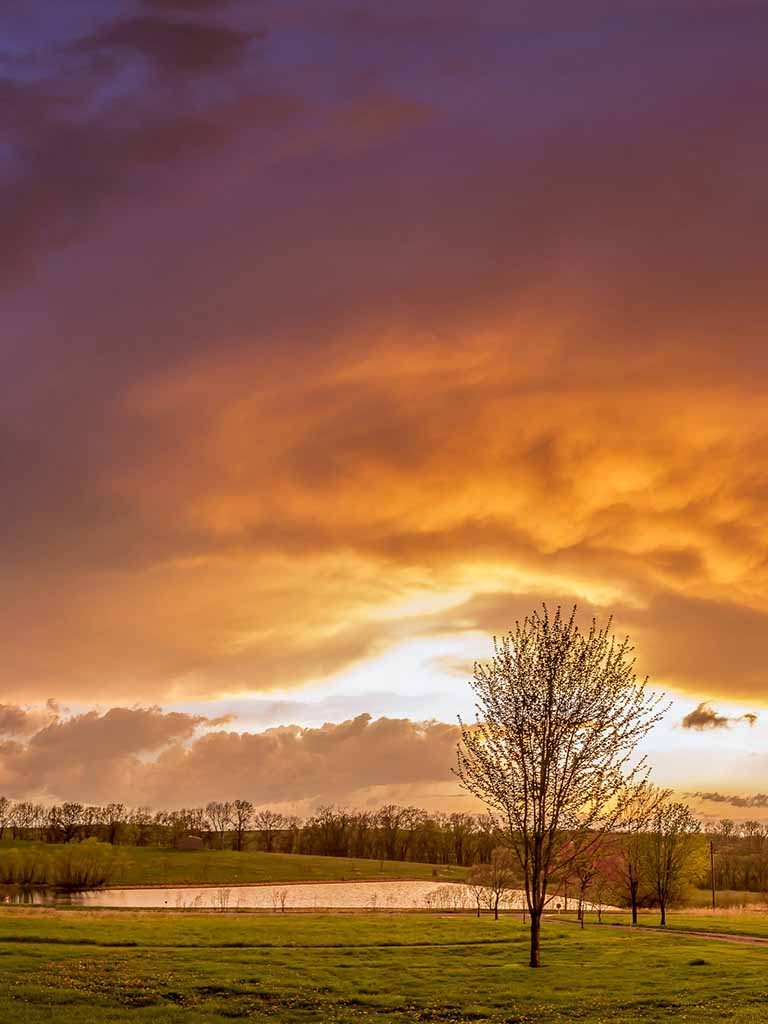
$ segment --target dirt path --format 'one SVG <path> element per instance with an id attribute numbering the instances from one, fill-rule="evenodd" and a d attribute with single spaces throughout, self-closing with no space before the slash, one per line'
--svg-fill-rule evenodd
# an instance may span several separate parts
<path id="1" fill-rule="evenodd" d="M 763 937 L 729 933 L 715 932 L 668 927 L 664 929 L 640 925 L 636 926 L 630 924 L 608 923 L 600 925 L 590 923 L 585 926 L 590 929 L 595 927 L 617 929 L 626 929 L 639 933 L 659 935 L 673 935 L 714 940 L 758 946 L 768 946 L 768 937 Z M 579 926 L 578 920 L 561 917 L 549 917 L 548 920 Z"/>

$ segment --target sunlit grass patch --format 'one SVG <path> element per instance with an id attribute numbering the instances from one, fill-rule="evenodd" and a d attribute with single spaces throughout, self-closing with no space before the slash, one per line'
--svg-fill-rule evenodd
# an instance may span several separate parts
<path id="1" fill-rule="evenodd" d="M 667 928 L 695 931 L 768 938 L 768 912 L 759 910 L 724 910 L 708 911 L 670 911 L 667 916 Z M 638 927 L 653 929 L 659 929 L 659 913 L 646 912 L 639 916 Z M 628 914 L 610 914 L 603 917 L 604 925 L 616 924 L 627 925 L 632 921 Z"/>
<path id="2" fill-rule="evenodd" d="M 768 1019 L 768 949 L 642 930 L 562 927 L 551 921 L 544 931 L 544 967 L 538 972 L 527 968 L 526 930 L 520 921 L 465 918 L 446 919 L 419 915 L 365 917 L 309 915 L 300 917 L 121 914 L 49 914 L 40 918 L 3 913 L 0 924 L 0 1020 L 29 1022 L 168 1022 L 179 1018 L 194 1024 L 231 1019 L 338 1024 L 475 1021 L 491 1024 L 580 1021 L 590 1024 L 624 1024 L 628 1021 L 755 1022 Z"/>

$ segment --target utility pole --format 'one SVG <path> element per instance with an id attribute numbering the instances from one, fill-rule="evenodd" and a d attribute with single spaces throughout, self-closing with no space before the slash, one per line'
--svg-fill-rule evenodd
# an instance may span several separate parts
<path id="1" fill-rule="evenodd" d="M 710 857 L 711 879 L 711 907 L 714 912 L 716 905 L 715 878 L 714 853 L 714 844 L 713 840 L 710 840 Z"/>

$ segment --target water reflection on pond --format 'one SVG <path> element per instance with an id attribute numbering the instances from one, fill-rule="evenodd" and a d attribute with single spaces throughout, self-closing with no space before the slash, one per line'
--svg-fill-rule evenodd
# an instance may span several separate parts
<path id="1" fill-rule="evenodd" d="M 161 908 L 234 910 L 238 909 L 281 910 L 341 909 L 376 910 L 471 910 L 475 905 L 471 891 L 461 883 L 438 883 L 431 881 L 388 881 L 186 887 L 110 888 L 88 892 L 65 894 L 44 890 L 8 891 L 2 895 L 3 902 L 21 904 L 144 909 Z M 503 904 L 509 909 L 523 907 L 521 891 Z"/>

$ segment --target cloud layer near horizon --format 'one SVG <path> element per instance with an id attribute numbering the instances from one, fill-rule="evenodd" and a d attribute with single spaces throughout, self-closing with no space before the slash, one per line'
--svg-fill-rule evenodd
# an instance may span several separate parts
<path id="1" fill-rule="evenodd" d="M 258 4 L 170 0 L 104 6 L 83 0 L 66 11 L 38 0 L 11 16 L 0 92 L 4 116 L 2 378 L 2 693 L 24 702 L 60 692 L 67 701 L 196 700 L 305 685 L 362 664 L 412 639 L 429 640 L 437 660 L 457 637 L 501 631 L 542 600 L 578 604 L 633 635 L 642 673 L 696 695 L 765 702 L 763 649 L 768 621 L 768 424 L 763 267 L 768 79 L 761 44 L 768 12 L 754 3 L 566 3 L 393 2 L 384 10 L 292 2 Z"/>
<path id="2" fill-rule="evenodd" d="M 250 799 L 256 804 L 302 809 L 325 803 L 384 803 L 393 798 L 407 801 L 411 793 L 434 805 L 429 792 L 442 788 L 457 803 L 458 787 L 451 774 L 459 732 L 458 726 L 359 715 L 353 719 L 312 729 L 286 725 L 255 733 L 224 730 L 221 723 L 201 716 L 163 712 L 157 707 L 116 708 L 67 716 L 52 712 L 46 719 L 23 708 L 4 706 L 0 708 L 0 793 L 13 799 L 76 800 L 91 803 L 120 802 L 162 808 L 202 805 L 211 800 Z"/>
<path id="3" fill-rule="evenodd" d="M 49 804 L 66 800 L 100 804 L 115 802 L 161 809 L 203 805 L 212 800 L 250 799 L 258 806 L 306 816 L 324 804 L 373 809 L 388 803 L 419 806 L 431 811 L 482 810 L 481 804 L 461 789 L 453 772 L 460 733 L 459 725 L 359 713 L 338 722 L 316 726 L 282 725 L 253 731 L 244 729 L 237 717 L 168 712 L 153 706 L 114 707 L 73 713 L 51 700 L 42 706 L 0 705 L 0 796 Z M 744 788 L 761 786 L 765 761 L 760 738 L 734 760 L 734 750 L 710 731 L 703 735 L 688 732 L 683 742 L 669 735 L 668 742 L 677 746 L 679 757 L 665 760 L 654 777 L 661 785 L 671 785 L 707 819 L 722 816 L 724 804 L 737 816 L 765 818 L 767 796 L 760 791 L 745 795 Z M 690 788 L 691 780 L 717 777 L 712 765 L 721 757 L 731 766 L 731 777 L 720 780 L 730 786 L 739 779 L 738 793 Z"/>

